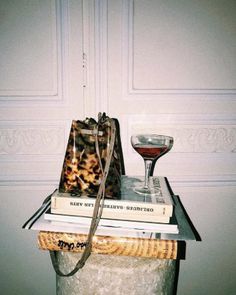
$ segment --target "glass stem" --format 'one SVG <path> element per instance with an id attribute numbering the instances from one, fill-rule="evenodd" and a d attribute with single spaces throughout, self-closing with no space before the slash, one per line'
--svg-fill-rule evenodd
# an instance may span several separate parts
<path id="1" fill-rule="evenodd" d="M 145 179 L 144 188 L 148 188 L 149 186 L 149 180 L 152 164 L 152 160 L 144 160 L 145 168 Z"/>

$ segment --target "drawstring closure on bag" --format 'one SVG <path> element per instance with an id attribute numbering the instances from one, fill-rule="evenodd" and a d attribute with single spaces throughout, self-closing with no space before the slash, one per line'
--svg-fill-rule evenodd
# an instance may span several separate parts
<path id="1" fill-rule="evenodd" d="M 115 144 L 116 132 L 116 126 L 114 120 L 106 117 L 109 121 L 111 126 L 111 136 L 107 153 L 107 157 L 104 169 L 103 168 L 101 160 L 101 155 L 100 155 L 98 138 L 99 130 L 99 126 L 103 120 L 103 116 L 100 115 L 98 122 L 98 124 L 94 127 L 93 132 L 94 137 L 95 135 L 95 143 L 96 153 L 98 157 L 99 163 L 102 173 L 102 177 L 101 181 L 97 195 L 93 212 L 92 218 L 88 235 L 85 249 L 81 257 L 72 271 L 67 274 L 65 274 L 60 270 L 58 261 L 57 256 L 57 251 L 50 251 L 50 255 L 55 272 L 60 276 L 64 277 L 68 277 L 73 275 L 80 269 L 84 266 L 86 261 L 90 255 L 92 250 L 92 240 L 95 233 L 97 229 L 102 214 L 105 196 L 105 185 L 109 170 L 113 152 Z"/>

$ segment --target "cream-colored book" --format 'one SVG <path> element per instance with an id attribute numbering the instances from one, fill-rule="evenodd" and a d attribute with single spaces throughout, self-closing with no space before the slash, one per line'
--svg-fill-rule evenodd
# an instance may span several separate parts
<path id="1" fill-rule="evenodd" d="M 133 187 L 141 181 L 137 178 L 132 178 L 125 176 L 122 179 L 122 184 L 121 199 L 117 200 L 109 199 L 105 199 L 104 202 L 102 216 L 103 218 L 144 221 L 151 222 L 160 222 L 160 217 L 165 217 L 162 222 L 168 222 L 168 218 L 172 217 L 174 207 L 172 197 L 167 186 L 166 181 L 164 177 L 160 177 L 157 179 L 161 189 L 161 194 L 158 196 L 143 196 L 139 195 L 133 191 Z M 95 202 L 95 198 L 85 197 L 87 196 L 78 197 L 72 196 L 67 193 L 60 193 L 57 189 L 51 197 L 51 213 L 55 214 L 74 215 L 91 217 L 93 212 Z M 156 178 L 153 179 L 155 185 Z"/>

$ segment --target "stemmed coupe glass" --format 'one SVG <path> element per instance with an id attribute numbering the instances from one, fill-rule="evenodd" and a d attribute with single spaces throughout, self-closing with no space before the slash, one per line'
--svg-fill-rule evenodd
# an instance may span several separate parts
<path id="1" fill-rule="evenodd" d="M 136 193 L 144 195 L 160 195 L 160 188 L 156 187 L 150 187 L 150 180 L 149 182 L 151 171 L 153 171 L 155 166 L 156 160 L 168 152 L 172 147 L 174 142 L 173 137 L 169 136 L 153 134 L 140 134 L 136 135 L 131 135 L 131 142 L 132 146 L 135 150 L 137 152 L 143 157 L 145 165 L 145 179 L 143 187 L 135 187 L 134 190 Z"/>

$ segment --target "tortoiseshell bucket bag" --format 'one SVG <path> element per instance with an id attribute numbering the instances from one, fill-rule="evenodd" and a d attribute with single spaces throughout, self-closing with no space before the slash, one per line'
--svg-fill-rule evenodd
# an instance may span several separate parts
<path id="1" fill-rule="evenodd" d="M 94 209 L 85 249 L 80 259 L 73 270 L 66 274 L 62 273 L 59 267 L 56 251 L 50 251 L 51 259 L 56 273 L 61 276 L 73 276 L 79 269 L 83 267 L 91 253 L 92 243 L 92 239 L 95 233 L 102 213 L 104 198 L 120 199 L 121 175 L 125 174 L 123 156 L 121 145 L 118 120 L 110 118 L 104 113 L 102 114 L 99 113 L 98 122 L 92 118 L 88 118 L 83 121 L 77 121 L 73 120 L 72 123 L 61 175 L 59 187 L 59 192 L 64 193 L 70 193 L 72 197 L 76 196 L 96 198 Z"/>

